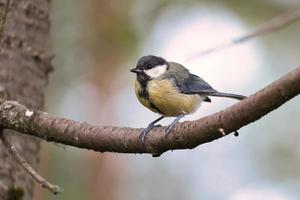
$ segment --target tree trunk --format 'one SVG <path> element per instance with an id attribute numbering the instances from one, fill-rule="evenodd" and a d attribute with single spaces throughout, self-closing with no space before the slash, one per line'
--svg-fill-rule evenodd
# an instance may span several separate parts
<path id="1" fill-rule="evenodd" d="M 50 0 L 12 0 L 5 27 L 2 43 L 2 48 L 0 52 L 0 85 L 6 90 L 8 99 L 12 100 L 16 100 L 26 105 L 31 108 L 39 109 L 43 109 L 44 101 L 44 93 L 48 78 L 48 73 L 52 70 L 51 61 L 51 56 L 49 52 L 49 31 L 50 25 L 49 16 Z M 33 193 L 33 180 L 11 157 L 0 142 L 0 199 L 20 199 L 25 200 L 32 199 Z M 4 134 L 7 135 L 9 140 L 35 169 L 39 160 L 40 140 L 8 130 L 3 130 Z M 3 12 L 6 0 L 0 0 L 0 5 L 1 13 Z"/>

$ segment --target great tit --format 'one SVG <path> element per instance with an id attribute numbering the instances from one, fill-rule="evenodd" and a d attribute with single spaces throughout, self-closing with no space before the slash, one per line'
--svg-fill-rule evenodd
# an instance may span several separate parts
<path id="1" fill-rule="evenodd" d="M 165 117 L 176 117 L 174 121 L 164 129 L 168 135 L 176 123 L 184 116 L 192 113 L 196 111 L 202 102 L 211 102 L 210 96 L 231 98 L 239 100 L 246 98 L 245 96 L 234 94 L 219 92 L 211 87 L 210 85 L 201 78 L 189 72 L 190 71 L 180 64 L 173 62 L 166 61 L 164 58 L 151 55 L 140 57 L 137 63 L 136 67 L 130 70 L 131 72 L 136 73 L 137 77 L 135 84 L 135 92 L 138 99 L 143 105 L 152 111 L 161 115 L 160 117 L 149 124 L 145 130 L 141 133 L 140 137 L 143 143 L 145 138 L 145 137 L 150 130 L 155 127 L 157 122 L 161 120 Z"/>

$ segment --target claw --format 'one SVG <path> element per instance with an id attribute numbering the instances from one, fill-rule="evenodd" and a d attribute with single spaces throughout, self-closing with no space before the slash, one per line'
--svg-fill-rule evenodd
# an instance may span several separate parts
<path id="1" fill-rule="evenodd" d="M 148 135 L 149 131 L 153 129 L 154 128 L 162 126 L 160 125 L 156 125 L 150 124 L 147 128 L 146 127 L 140 135 L 139 138 L 144 144 L 145 137 Z M 150 126 L 151 125 L 153 126 Z"/>
<path id="2" fill-rule="evenodd" d="M 147 126 L 147 129 L 146 127 L 140 135 L 139 138 L 143 144 L 145 140 L 145 138 L 149 132 L 151 130 L 156 127 L 161 126 L 159 125 L 155 125 L 155 123 L 156 123 L 165 117 L 162 116 L 152 122 Z"/>
<path id="3" fill-rule="evenodd" d="M 166 133 L 165 137 L 167 137 L 167 135 L 171 132 L 174 127 L 179 121 L 183 116 L 184 118 L 184 114 L 179 115 L 170 125 L 168 125 L 165 129 L 165 133 Z"/>
<path id="4" fill-rule="evenodd" d="M 144 131 L 140 134 L 139 138 L 144 144 L 145 138 L 151 129 L 155 128 L 157 125 L 149 124 L 149 126 L 143 130 Z"/>
<path id="5" fill-rule="evenodd" d="M 140 139 L 143 144 L 145 139 L 145 138 L 147 134 L 149 131 L 150 130 L 144 129 L 142 133 L 139 135 L 139 139 Z"/>
<path id="6" fill-rule="evenodd" d="M 178 122 L 176 123 L 172 123 L 165 128 L 166 137 L 170 132 L 171 132 L 173 128 Z"/>

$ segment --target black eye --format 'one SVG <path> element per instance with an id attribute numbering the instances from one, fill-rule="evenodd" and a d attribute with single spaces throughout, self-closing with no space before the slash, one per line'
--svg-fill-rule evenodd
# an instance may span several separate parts
<path id="1" fill-rule="evenodd" d="M 151 69 L 151 64 L 147 63 L 149 64 L 146 64 L 146 69 Z"/>

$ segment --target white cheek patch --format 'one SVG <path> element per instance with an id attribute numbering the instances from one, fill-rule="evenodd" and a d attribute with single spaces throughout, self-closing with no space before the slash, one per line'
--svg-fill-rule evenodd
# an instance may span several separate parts
<path id="1" fill-rule="evenodd" d="M 165 64 L 163 65 L 159 65 L 147 70 L 144 70 L 145 74 L 146 74 L 150 77 L 152 78 L 156 78 L 160 76 L 165 73 L 167 69 L 167 65 Z"/>

